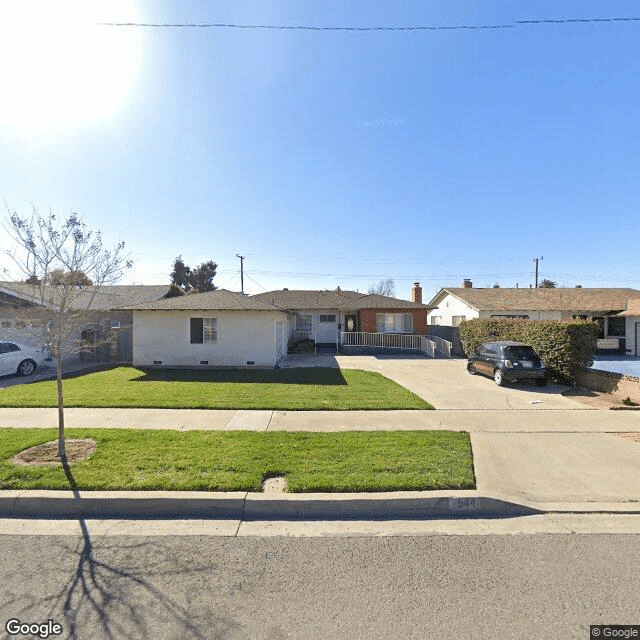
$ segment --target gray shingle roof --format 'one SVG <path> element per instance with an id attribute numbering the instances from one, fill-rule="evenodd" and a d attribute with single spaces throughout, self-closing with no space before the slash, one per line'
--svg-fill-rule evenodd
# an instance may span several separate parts
<path id="1" fill-rule="evenodd" d="M 626 309 L 617 315 L 625 317 L 628 316 L 640 316 L 640 298 L 636 298 L 628 300 Z"/>
<path id="2" fill-rule="evenodd" d="M 134 310 L 186 310 L 190 311 L 219 310 L 245 310 L 268 311 L 284 311 L 284 309 L 243 294 L 222 289 L 218 289 L 214 291 L 167 298 L 130 307 Z"/>
<path id="3" fill-rule="evenodd" d="M 414 303 L 410 301 L 374 294 L 367 294 L 360 292 L 345 290 L 292 290 L 285 289 L 266 292 L 252 296 L 255 299 L 274 304 L 282 308 L 299 310 L 306 309 L 330 309 L 353 310 L 368 308 L 391 309 L 405 308 L 410 309 L 426 309 L 427 305 Z"/>
<path id="4" fill-rule="evenodd" d="M 630 288 L 549 288 L 527 289 L 501 288 L 444 288 L 434 299 L 439 298 L 445 292 L 452 294 L 478 310 L 491 311 L 505 311 L 528 310 L 608 312 L 625 309 L 629 299 L 640 299 L 640 291 Z"/>
<path id="5" fill-rule="evenodd" d="M 90 303 L 93 310 L 105 310 L 118 309 L 160 299 L 169 291 L 169 285 L 105 285 L 99 288 L 91 287 L 84 287 L 80 289 L 74 290 L 70 298 L 72 309 L 86 309 Z M 28 301 L 40 304 L 40 287 L 24 283 L 6 282 L 0 282 L 0 290 Z M 52 305 L 56 305 L 59 289 L 54 286 L 47 286 L 45 290 L 45 300 Z"/>

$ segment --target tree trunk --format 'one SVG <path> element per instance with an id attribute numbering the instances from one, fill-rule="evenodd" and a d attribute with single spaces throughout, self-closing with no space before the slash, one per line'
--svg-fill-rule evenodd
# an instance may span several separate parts
<path id="1" fill-rule="evenodd" d="M 58 411 L 58 445 L 57 454 L 62 460 L 66 460 L 64 425 L 64 406 L 63 399 L 62 376 L 62 368 L 61 355 L 58 351 L 55 355 L 56 361 L 56 377 L 57 389 Z"/>

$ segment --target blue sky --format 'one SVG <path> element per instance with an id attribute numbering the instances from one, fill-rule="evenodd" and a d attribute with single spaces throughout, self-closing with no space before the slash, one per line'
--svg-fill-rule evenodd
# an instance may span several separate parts
<path id="1" fill-rule="evenodd" d="M 364 290 L 381 278 L 393 277 L 398 297 L 409 298 L 412 282 L 421 281 L 427 300 L 443 286 L 459 286 L 463 278 L 471 278 L 476 286 L 527 286 L 534 282 L 534 258 L 541 257 L 540 274 L 566 286 L 640 286 L 640 105 L 640 22 L 526 25 L 503 29 L 381 32 L 123 28 L 88 26 L 96 21 L 116 21 L 334 26 L 442 26 L 511 24 L 528 19 L 640 16 L 636 1 L 610 0 L 606 5 L 588 0 L 560 2 L 401 2 L 180 1 L 60 2 L 53 16 L 39 0 L 28 0 L 23 11 L 2 6 L 0 85 L 4 94 L 0 108 L 0 196 L 11 209 L 27 214 L 33 205 L 63 215 L 77 210 L 110 241 L 124 240 L 136 263 L 126 281 L 155 284 L 167 281 L 173 260 L 179 254 L 191 266 L 211 259 L 218 263 L 217 286 L 239 290 L 239 254 L 245 256 L 245 291 L 255 293 L 274 288 L 346 288 Z"/>

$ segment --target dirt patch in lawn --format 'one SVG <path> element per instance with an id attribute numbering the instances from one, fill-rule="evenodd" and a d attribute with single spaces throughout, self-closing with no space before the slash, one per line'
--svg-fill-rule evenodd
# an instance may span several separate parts
<path id="1" fill-rule="evenodd" d="M 56 465 L 62 463 L 57 454 L 57 448 L 58 442 L 56 440 L 35 446 L 18 453 L 11 459 L 12 463 L 22 466 L 29 466 Z M 66 439 L 66 443 L 67 462 L 71 464 L 81 461 L 91 456 L 97 447 L 97 442 L 91 439 Z"/>

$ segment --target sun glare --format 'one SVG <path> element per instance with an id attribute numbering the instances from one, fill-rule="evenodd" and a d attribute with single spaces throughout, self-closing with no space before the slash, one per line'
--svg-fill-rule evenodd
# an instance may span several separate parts
<path id="1" fill-rule="evenodd" d="M 135 7 L 130 0 L 109 1 L 91 0 L 17 0 L 13 2 L 3 0 L 0 4 L 0 126 L 7 126 L 29 132 L 72 127 L 88 121 L 109 117 L 123 104 L 135 81 L 139 59 L 139 35 L 135 29 L 97 26 L 101 22 L 131 22 L 136 20 Z"/>

